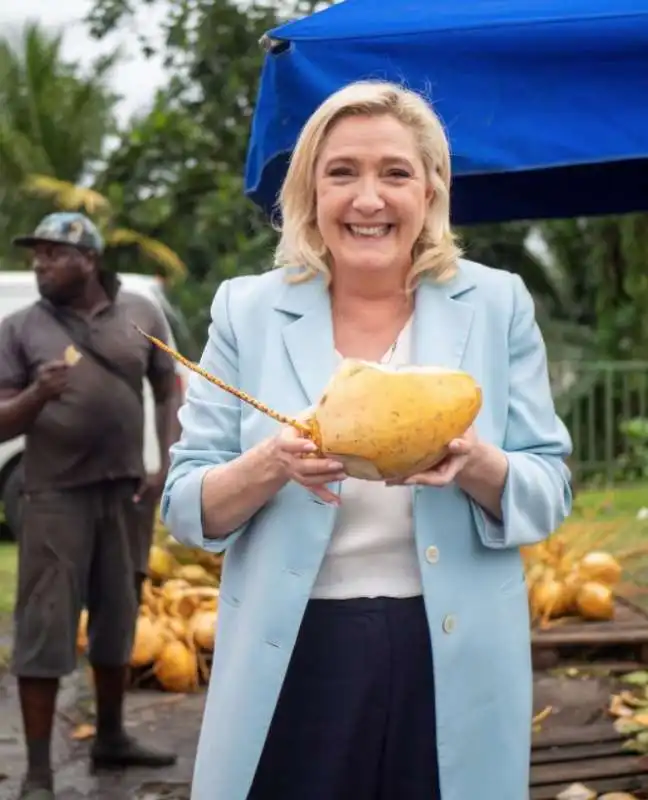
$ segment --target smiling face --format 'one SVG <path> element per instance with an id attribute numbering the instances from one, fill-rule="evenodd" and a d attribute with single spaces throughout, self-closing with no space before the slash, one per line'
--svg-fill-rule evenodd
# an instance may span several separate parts
<path id="1" fill-rule="evenodd" d="M 389 115 L 375 116 L 351 116 L 342 119 L 333 126 L 324 143 L 316 166 L 315 185 L 317 226 L 331 257 L 334 270 L 398 271 L 404 274 L 411 265 L 413 248 L 421 232 L 433 195 L 413 131 Z"/>

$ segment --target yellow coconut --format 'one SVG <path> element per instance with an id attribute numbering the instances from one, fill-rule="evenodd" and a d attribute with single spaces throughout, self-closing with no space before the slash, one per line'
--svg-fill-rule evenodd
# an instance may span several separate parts
<path id="1" fill-rule="evenodd" d="M 593 581 L 601 583 L 612 588 L 618 584 L 622 575 L 622 568 L 618 561 L 610 553 L 594 551 L 585 555 L 581 560 L 578 569 L 584 581 Z"/>
<path id="2" fill-rule="evenodd" d="M 637 796 L 624 792 L 613 792 L 611 793 L 607 793 L 599 796 L 599 800 L 638 800 Z"/>
<path id="3" fill-rule="evenodd" d="M 175 639 L 182 641 L 186 641 L 187 631 L 187 627 L 188 621 L 182 618 L 175 618 L 167 615 L 164 619 L 165 628 L 170 631 Z"/>
<path id="4" fill-rule="evenodd" d="M 563 582 L 553 577 L 549 577 L 536 584 L 533 588 L 531 596 L 531 606 L 534 616 L 539 616 L 547 618 L 556 618 L 564 615 L 568 609 L 569 598 Z"/>
<path id="5" fill-rule="evenodd" d="M 614 594 L 610 587 L 598 582 L 590 581 L 583 584 L 579 590 L 576 599 L 576 604 L 579 614 L 584 618 L 590 620 L 611 620 L 614 616 Z"/>
<path id="6" fill-rule="evenodd" d="M 196 586 L 214 586 L 216 583 L 214 576 L 210 575 L 203 567 L 197 564 L 187 564 L 176 569 L 174 576 L 175 578 L 186 581 L 188 584 Z"/>
<path id="7" fill-rule="evenodd" d="M 148 569 L 149 574 L 154 581 L 164 581 L 169 579 L 173 574 L 177 566 L 177 564 L 172 554 L 167 551 L 163 548 L 157 545 L 152 545 L 149 551 Z"/>
<path id="8" fill-rule="evenodd" d="M 368 480 L 399 479 L 431 467 L 445 456 L 447 446 L 451 440 L 464 434 L 473 422 L 481 407 L 482 397 L 481 390 L 470 375 L 462 371 L 433 367 L 416 367 L 396 368 L 347 358 L 335 373 L 315 409 L 306 421 L 312 432 L 312 437 L 322 453 L 340 460 L 349 475 Z"/>
<path id="9" fill-rule="evenodd" d="M 183 693 L 194 691 L 198 685 L 198 667 L 196 655 L 186 645 L 179 641 L 171 641 L 164 646 L 154 665 L 154 674 L 162 688 L 167 691 Z"/>
<path id="10" fill-rule="evenodd" d="M 574 613 L 577 611 L 576 601 L 578 593 L 584 581 L 580 573 L 577 569 L 572 569 L 565 577 L 562 582 L 564 594 L 563 598 L 565 614 Z"/>
<path id="11" fill-rule="evenodd" d="M 189 594 L 184 594 L 184 593 L 169 602 L 168 609 L 169 616 L 174 617 L 181 617 L 185 619 L 190 619 L 193 615 L 199 603 L 199 599 Z"/>
<path id="12" fill-rule="evenodd" d="M 201 649 L 211 651 L 214 649 L 217 613 L 214 611 L 199 611 L 193 617 L 191 623 L 191 630 L 195 644 Z"/>
<path id="13" fill-rule="evenodd" d="M 185 589 L 189 587 L 189 585 L 185 580 L 171 579 L 164 583 L 160 589 L 160 599 L 159 610 L 168 610 L 179 597 L 181 597 Z"/>
<path id="14" fill-rule="evenodd" d="M 482 391 L 470 375 L 462 371 L 430 366 L 393 367 L 354 359 L 345 359 L 334 374 L 319 402 L 307 418 L 298 420 L 278 413 L 247 394 L 227 384 L 171 349 L 162 341 L 139 330 L 145 337 L 190 369 L 216 385 L 278 421 L 295 427 L 314 442 L 321 453 L 341 461 L 350 476 L 368 480 L 402 479 L 416 472 L 430 468 L 445 456 L 450 441 L 464 434 L 474 421 L 482 405 Z"/>
<path id="15" fill-rule="evenodd" d="M 164 639 L 159 622 L 151 620 L 148 616 L 140 615 L 137 620 L 135 635 L 130 661 L 130 666 L 135 667 L 142 667 L 150 664 L 154 662 L 160 653 L 164 644 Z"/>

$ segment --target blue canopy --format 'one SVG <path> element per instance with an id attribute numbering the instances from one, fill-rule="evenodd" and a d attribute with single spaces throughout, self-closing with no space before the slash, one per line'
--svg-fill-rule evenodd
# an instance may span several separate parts
<path id="1" fill-rule="evenodd" d="M 312 110 L 331 93 L 351 81 L 363 78 L 390 79 L 425 93 L 447 128 L 453 155 L 453 222 L 460 224 L 648 210 L 648 0 L 424 0 L 348 0 L 270 31 L 250 140 L 246 170 L 246 193 L 267 211 L 272 210 L 296 137 Z"/>

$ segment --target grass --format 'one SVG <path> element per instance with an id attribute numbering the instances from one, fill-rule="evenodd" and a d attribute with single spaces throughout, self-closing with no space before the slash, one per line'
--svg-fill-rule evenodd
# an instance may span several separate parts
<path id="1" fill-rule="evenodd" d="M 12 614 L 15 598 L 17 563 L 17 549 L 15 545 L 11 543 L 0 542 L 0 631 L 2 627 L 2 619 Z"/>
<path id="2" fill-rule="evenodd" d="M 611 489 L 601 490 L 588 490 L 580 492 L 575 496 L 573 513 L 564 526 L 587 531 L 587 540 L 592 539 L 591 546 L 616 552 L 638 548 L 646 551 L 646 558 L 642 559 L 642 573 L 648 568 L 648 483 L 617 486 Z M 638 513 L 646 508 L 643 514 Z"/>
<path id="3" fill-rule="evenodd" d="M 567 552 L 577 557 L 590 550 L 601 550 L 609 552 L 618 557 L 624 568 L 624 574 L 619 592 L 648 612 L 648 510 L 640 514 L 641 509 L 648 509 L 648 482 L 614 486 L 608 489 L 592 489 L 580 491 L 575 495 L 573 513 L 557 533 L 567 547 Z"/>
<path id="4" fill-rule="evenodd" d="M 574 503 L 574 517 L 586 516 L 594 511 L 598 516 L 613 517 L 630 517 L 634 519 L 640 508 L 648 507 L 648 482 L 636 484 L 620 485 L 610 489 L 594 490 L 585 490 L 577 493 Z"/>
<path id="5" fill-rule="evenodd" d="M 11 627 L 11 621 L 15 598 L 17 567 L 17 549 L 15 545 L 10 543 L 0 542 L 0 674 L 2 674 L 8 663 L 10 652 L 10 646 L 1 640 L 3 635 L 9 632 Z"/>

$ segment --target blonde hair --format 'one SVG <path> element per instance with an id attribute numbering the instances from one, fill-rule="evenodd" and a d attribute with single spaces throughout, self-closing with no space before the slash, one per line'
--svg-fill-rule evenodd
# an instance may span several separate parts
<path id="1" fill-rule="evenodd" d="M 422 275 L 428 274 L 438 280 L 446 280 L 455 274 L 461 250 L 450 225 L 450 187 L 451 177 L 449 145 L 441 122 L 425 99 L 414 92 L 392 83 L 379 81 L 359 81 L 348 85 L 327 98 L 310 117 L 298 138 L 279 197 L 282 219 L 279 242 L 275 254 L 274 266 L 291 268 L 290 282 L 301 282 L 322 273 L 331 281 L 327 250 L 315 222 L 315 167 L 327 136 L 337 122 L 347 117 L 390 115 L 413 131 L 434 194 L 420 235 L 413 249 L 412 264 L 406 281 L 411 288 Z"/>

